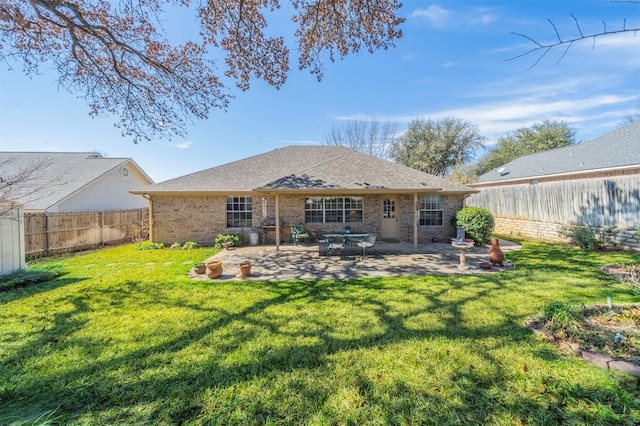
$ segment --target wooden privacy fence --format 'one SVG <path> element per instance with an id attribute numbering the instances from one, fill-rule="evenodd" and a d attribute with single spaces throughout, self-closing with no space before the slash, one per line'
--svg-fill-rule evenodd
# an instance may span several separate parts
<path id="1" fill-rule="evenodd" d="M 103 211 L 71 212 L 55 213 L 24 213 L 25 249 L 27 255 L 44 255 L 76 251 L 111 243 L 123 242 L 145 237 L 148 223 L 148 209 Z"/>
<path id="2" fill-rule="evenodd" d="M 482 188 L 480 193 L 474 195 L 467 199 L 466 205 L 487 208 L 495 217 L 569 225 L 588 225 L 600 227 L 612 227 L 620 229 L 633 229 L 640 221 L 640 176 L 630 176 L 617 178 L 567 181 L 538 184 Z"/>

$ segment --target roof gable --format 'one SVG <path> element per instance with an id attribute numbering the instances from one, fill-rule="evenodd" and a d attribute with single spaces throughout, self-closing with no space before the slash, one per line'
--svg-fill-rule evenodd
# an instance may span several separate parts
<path id="1" fill-rule="evenodd" d="M 0 152 L 1 176 L 6 179 L 27 170 L 34 170 L 30 175 L 11 189 L 11 197 L 24 204 L 25 210 L 46 210 L 57 203 L 65 199 L 97 179 L 113 170 L 124 166 L 133 167 L 149 182 L 153 182 L 131 158 L 105 158 L 96 152 L 73 153 L 45 152 Z"/>
<path id="2" fill-rule="evenodd" d="M 597 138 L 584 142 L 520 157 L 500 167 L 500 173 L 495 170 L 485 173 L 479 177 L 479 183 L 497 182 L 531 178 L 562 174 L 590 172 L 604 169 L 640 166 L 640 120 L 638 120 Z"/>
<path id="3" fill-rule="evenodd" d="M 270 191 L 281 191 L 300 190 L 311 191 L 342 190 L 346 191 L 365 190 L 416 190 L 454 192 L 461 193 L 474 191 L 473 189 L 408 167 L 340 146 L 289 146 L 237 161 L 208 169 L 136 190 L 135 193 L 210 192 L 249 192 L 257 190 Z"/>

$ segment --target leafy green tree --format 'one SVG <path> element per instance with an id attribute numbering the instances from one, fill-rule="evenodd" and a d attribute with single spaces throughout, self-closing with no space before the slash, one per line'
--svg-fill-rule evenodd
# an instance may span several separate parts
<path id="1" fill-rule="evenodd" d="M 511 161 L 524 155 L 530 154 L 574 144 L 574 131 L 564 122 L 547 119 L 528 128 L 521 128 L 509 135 L 499 138 L 497 146 L 480 159 L 477 166 L 477 174 L 481 175 Z"/>
<path id="2" fill-rule="evenodd" d="M 477 127 L 466 121 L 453 117 L 447 117 L 436 120 L 430 119 L 426 120 L 420 119 L 413 120 L 404 136 L 393 142 L 390 149 L 390 157 L 398 163 L 438 176 L 446 176 L 456 166 L 469 161 L 473 151 L 481 146 L 485 138 L 481 136 Z"/>

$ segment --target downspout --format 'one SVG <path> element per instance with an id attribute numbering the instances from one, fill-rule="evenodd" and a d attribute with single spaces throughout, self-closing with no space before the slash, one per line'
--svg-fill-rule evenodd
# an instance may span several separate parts
<path id="1" fill-rule="evenodd" d="M 142 194 L 143 198 L 147 199 L 149 203 L 149 240 L 150 242 L 154 242 L 154 236 L 153 238 L 154 233 L 153 226 L 153 201 L 149 194 L 144 194 L 145 193 Z"/>
<path id="2" fill-rule="evenodd" d="M 413 239 L 414 249 L 417 249 L 418 245 L 418 218 L 419 214 L 418 203 L 418 193 L 414 193 L 414 205 L 413 230 L 413 234 L 414 238 Z"/>
<path id="3" fill-rule="evenodd" d="M 276 251 L 279 251 L 280 247 L 280 215 L 279 200 L 279 196 L 276 192 L 275 199 L 275 204 L 276 210 L 275 217 L 276 215 L 275 221 L 276 229 L 275 227 L 276 233 Z"/>

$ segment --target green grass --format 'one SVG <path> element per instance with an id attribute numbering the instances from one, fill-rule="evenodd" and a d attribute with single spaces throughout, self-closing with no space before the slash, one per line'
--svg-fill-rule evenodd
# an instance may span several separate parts
<path id="1" fill-rule="evenodd" d="M 214 254 L 213 249 L 136 251 L 134 246 L 118 247 L 56 261 L 63 274 L 55 279 L 0 294 L 0 424 L 309 424 L 313 425 L 410 424 L 633 424 L 640 421 L 637 390 L 627 378 L 583 362 L 532 335 L 522 323 L 525 318 L 540 311 L 551 301 L 584 304 L 604 303 L 609 296 L 616 303 L 639 302 L 633 287 L 619 283 L 599 271 L 600 265 L 630 262 L 631 255 L 588 253 L 560 246 L 526 243 L 522 251 L 507 254 L 516 267 L 508 272 L 470 276 L 437 276 L 336 281 L 238 282 L 190 281 L 184 274 L 193 264 Z"/>

